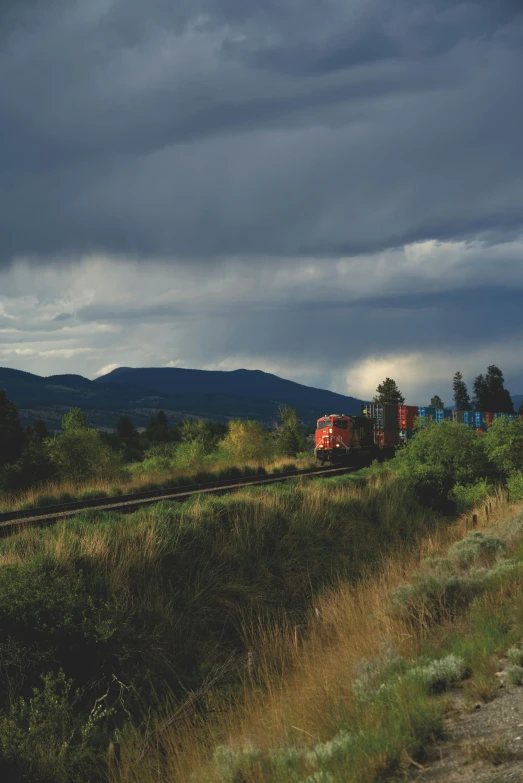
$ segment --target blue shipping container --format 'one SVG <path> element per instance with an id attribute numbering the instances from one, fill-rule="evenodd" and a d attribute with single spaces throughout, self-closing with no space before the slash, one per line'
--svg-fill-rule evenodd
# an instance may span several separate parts
<path id="1" fill-rule="evenodd" d="M 436 416 L 438 409 L 431 407 L 418 407 L 418 416 L 423 417 L 431 421 L 436 420 Z"/>
<path id="2" fill-rule="evenodd" d="M 495 413 L 494 414 L 494 419 L 503 418 L 513 421 L 513 420 L 517 420 L 518 416 L 517 414 L 516 414 Z"/>
<path id="3" fill-rule="evenodd" d="M 469 426 L 474 426 L 474 413 L 470 411 L 464 411 L 464 423 Z"/>
<path id="4" fill-rule="evenodd" d="M 485 427 L 487 423 L 486 420 L 486 413 L 484 412 L 477 412 L 477 410 L 474 414 L 474 425 L 476 428 L 480 428 Z"/>

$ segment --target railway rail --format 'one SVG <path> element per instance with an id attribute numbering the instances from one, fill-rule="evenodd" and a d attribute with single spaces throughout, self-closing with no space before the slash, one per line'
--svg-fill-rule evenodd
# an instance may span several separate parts
<path id="1" fill-rule="evenodd" d="M 199 493 L 210 495 L 224 494 L 246 486 L 261 486 L 274 484 L 300 476 L 314 478 L 334 476 L 358 470 L 368 464 L 359 462 L 358 464 L 334 467 L 333 466 L 290 471 L 257 477 L 252 476 L 235 479 L 226 479 L 217 481 L 123 495 L 100 499 L 94 499 L 42 507 L 0 513 L 0 539 L 28 527 L 44 527 L 59 521 L 69 519 L 85 509 L 123 513 L 131 513 L 139 508 L 165 500 L 176 502 L 184 502 L 193 495 Z"/>

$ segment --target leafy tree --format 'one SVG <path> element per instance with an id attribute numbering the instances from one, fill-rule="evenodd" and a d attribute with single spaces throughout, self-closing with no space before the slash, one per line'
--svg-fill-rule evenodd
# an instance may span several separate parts
<path id="1" fill-rule="evenodd" d="M 121 461 L 118 455 L 105 443 L 97 430 L 88 427 L 85 413 L 79 408 L 71 410 L 62 419 L 62 432 L 47 442 L 50 458 L 61 478 L 79 483 L 95 478 L 103 479 L 117 477 L 121 469 Z"/>
<path id="2" fill-rule="evenodd" d="M 9 401 L 5 390 L 0 390 L 0 468 L 4 465 L 15 462 L 20 456 L 22 452 L 24 441 L 24 435 L 20 423 L 17 409 L 14 403 Z"/>
<path id="3" fill-rule="evenodd" d="M 5 490 L 19 490 L 41 484 L 54 478 L 56 474 L 56 468 L 50 457 L 46 443 L 33 435 L 29 438 L 19 459 L 14 463 L 5 467 L 0 475 L 0 487 Z"/>
<path id="4" fill-rule="evenodd" d="M 376 395 L 373 400 L 374 403 L 384 404 L 399 405 L 404 404 L 404 398 L 394 380 L 390 378 L 386 378 L 384 382 L 377 386 Z"/>
<path id="5" fill-rule="evenodd" d="M 198 443 L 203 454 L 208 454 L 214 451 L 217 447 L 219 440 L 223 438 L 227 433 L 227 428 L 224 424 L 210 422 L 202 419 L 194 420 L 186 419 L 179 422 L 178 429 L 182 443 Z"/>
<path id="6" fill-rule="evenodd" d="M 283 456 L 290 456 L 295 457 L 297 453 L 305 450 L 306 446 L 306 438 L 305 431 L 298 417 L 296 410 L 289 406 L 284 406 L 280 411 L 279 418 L 279 422 L 276 427 L 277 435 L 277 449 L 279 454 Z"/>
<path id="7" fill-rule="evenodd" d="M 447 500 L 451 491 L 456 484 L 465 485 L 473 483 L 491 474 L 492 470 L 483 446 L 484 436 L 480 435 L 473 429 L 458 423 L 446 421 L 441 423 L 429 422 L 426 427 L 420 430 L 405 449 L 401 450 L 394 461 L 402 477 L 415 488 L 421 500 L 433 504 L 442 504 Z"/>
<path id="8" fill-rule="evenodd" d="M 87 429 L 89 428 L 85 411 L 79 408 L 73 408 L 64 415 L 61 423 L 61 427 L 64 432 L 73 432 L 78 430 Z"/>
<path id="9" fill-rule="evenodd" d="M 431 407 L 438 409 L 444 409 L 444 404 L 440 397 L 436 395 L 431 398 L 430 404 L 430 408 Z"/>
<path id="10" fill-rule="evenodd" d="M 490 460 L 501 473 L 507 476 L 516 471 L 521 471 L 523 467 L 523 420 L 511 420 L 500 418 L 493 421 L 488 430 L 482 438 L 485 450 Z"/>
<path id="11" fill-rule="evenodd" d="M 471 406 L 470 399 L 465 382 L 464 383 L 462 374 L 458 371 L 454 376 L 453 383 L 454 401 L 456 409 L 466 411 L 470 410 Z"/>
<path id="12" fill-rule="evenodd" d="M 518 410 L 518 414 L 519 416 L 523 416 L 523 399 Z"/>
<path id="13" fill-rule="evenodd" d="M 274 449 L 268 433 L 257 421 L 249 421 L 237 420 L 235 421 L 230 421 L 228 434 L 219 444 L 221 447 L 232 454 L 234 458 L 241 461 L 246 460 L 265 460 L 270 457 Z"/>

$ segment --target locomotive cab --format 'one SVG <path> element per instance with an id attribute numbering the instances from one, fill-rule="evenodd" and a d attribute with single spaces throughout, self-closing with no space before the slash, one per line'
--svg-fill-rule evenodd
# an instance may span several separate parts
<path id="1" fill-rule="evenodd" d="M 320 463 L 335 461 L 339 461 L 348 456 L 350 450 L 352 437 L 352 423 L 350 417 L 340 414 L 325 415 L 317 421 L 315 453 L 316 457 Z"/>

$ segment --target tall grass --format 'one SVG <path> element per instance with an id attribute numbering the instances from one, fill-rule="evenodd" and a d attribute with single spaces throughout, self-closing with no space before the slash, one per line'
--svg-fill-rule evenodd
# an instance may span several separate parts
<path id="1" fill-rule="evenodd" d="M 168 701 L 180 719 L 201 722 L 204 716 L 216 716 L 242 696 L 247 671 L 264 693 L 271 678 L 261 676 L 262 671 L 288 673 L 294 664 L 294 652 L 308 626 L 308 610 L 315 596 L 323 624 L 320 638 L 334 638 L 337 632 L 328 621 L 329 608 L 318 596 L 343 580 L 354 584 L 379 563 L 385 550 L 409 550 L 420 536 L 437 530 L 438 516 L 419 506 L 403 485 L 369 471 L 367 481 L 357 475 L 316 481 L 302 479 L 261 490 L 253 488 L 218 498 L 196 497 L 184 505 L 161 503 L 125 517 L 91 511 L 46 530 L 27 530 L 0 543 L 0 708 L 22 738 L 27 732 L 32 688 L 42 691 L 41 675 L 52 678 L 46 692 L 52 704 L 55 685 L 66 701 L 63 711 L 78 729 L 66 750 L 54 738 L 48 747 L 57 747 L 55 780 L 67 780 L 74 754 L 97 754 L 102 763 L 109 739 L 131 722 L 137 724 L 142 708 Z M 37 780 L 40 773 L 30 760 L 43 755 L 7 734 L 7 746 L 17 748 L 20 779 Z M 24 713 L 17 712 L 20 697 L 28 707 Z M 60 676 L 73 686 L 60 685 Z"/>
<path id="2" fill-rule="evenodd" d="M 130 469 L 123 469 L 118 480 L 100 477 L 83 483 L 76 483 L 68 481 L 48 481 L 20 492 L 0 492 L 0 511 L 47 505 L 81 499 L 88 492 L 97 493 L 99 497 L 110 496 L 178 484 L 201 483 L 263 470 L 267 472 L 276 472 L 289 467 L 289 458 L 252 461 L 238 466 L 228 457 L 222 455 L 215 459 L 192 465 L 190 469 L 172 466 L 165 470 L 142 470 L 141 464 L 137 463 Z M 314 457 L 302 456 L 291 463 L 297 469 L 303 469 L 314 465 Z"/>
<path id="3" fill-rule="evenodd" d="M 453 547 L 467 535 L 466 518 L 432 529 L 413 550 L 402 546 L 383 561 L 378 573 L 368 574 L 355 583 L 345 582 L 323 595 L 317 595 L 301 631 L 289 621 L 253 635 L 254 662 L 243 670 L 241 704 L 229 709 L 224 704 L 208 714 L 204 722 L 192 711 L 169 710 L 149 733 L 154 740 L 145 747 L 130 733 L 125 744 L 125 781 L 242 781 L 274 783 L 286 781 L 373 783 L 392 773 L 402 759 L 422 759 L 426 746 L 442 732 L 446 701 L 428 696 L 434 682 L 442 681 L 444 687 L 469 670 L 476 674 L 479 692 L 493 653 L 510 646 L 523 631 L 523 613 L 520 608 L 523 595 L 523 567 L 497 564 L 496 557 L 522 557 L 523 522 L 503 527 L 508 507 L 498 501 L 489 517 L 479 517 L 484 529 L 492 534 L 484 546 L 478 536 L 469 537 L 470 545 Z M 486 588 L 456 613 L 452 604 L 443 607 L 436 627 L 429 612 L 420 611 L 415 618 L 395 611 L 393 597 L 405 583 L 415 583 L 418 574 L 434 568 L 439 555 L 440 563 L 448 560 L 449 581 L 453 571 L 477 580 L 481 566 Z M 373 662 L 389 685 L 373 694 L 370 680 L 364 677 L 364 693 L 354 687 L 362 678 L 362 660 Z M 450 651 L 458 657 L 441 660 L 437 666 L 404 662 L 437 658 Z M 400 508 L 397 495 L 389 508 L 393 518 Z M 321 490 L 315 487 L 309 501 L 313 506 Z M 382 496 L 383 519 L 387 518 L 387 500 Z M 413 525 L 411 541 L 424 527 Z M 499 531 L 505 546 L 493 546 Z M 462 640 L 467 633 L 476 640 L 467 645 Z M 385 526 L 374 530 L 377 540 L 383 535 Z M 430 593 L 420 599 L 430 605 Z M 467 546 L 474 553 L 463 558 Z M 396 676 L 407 669 L 411 675 Z"/>

